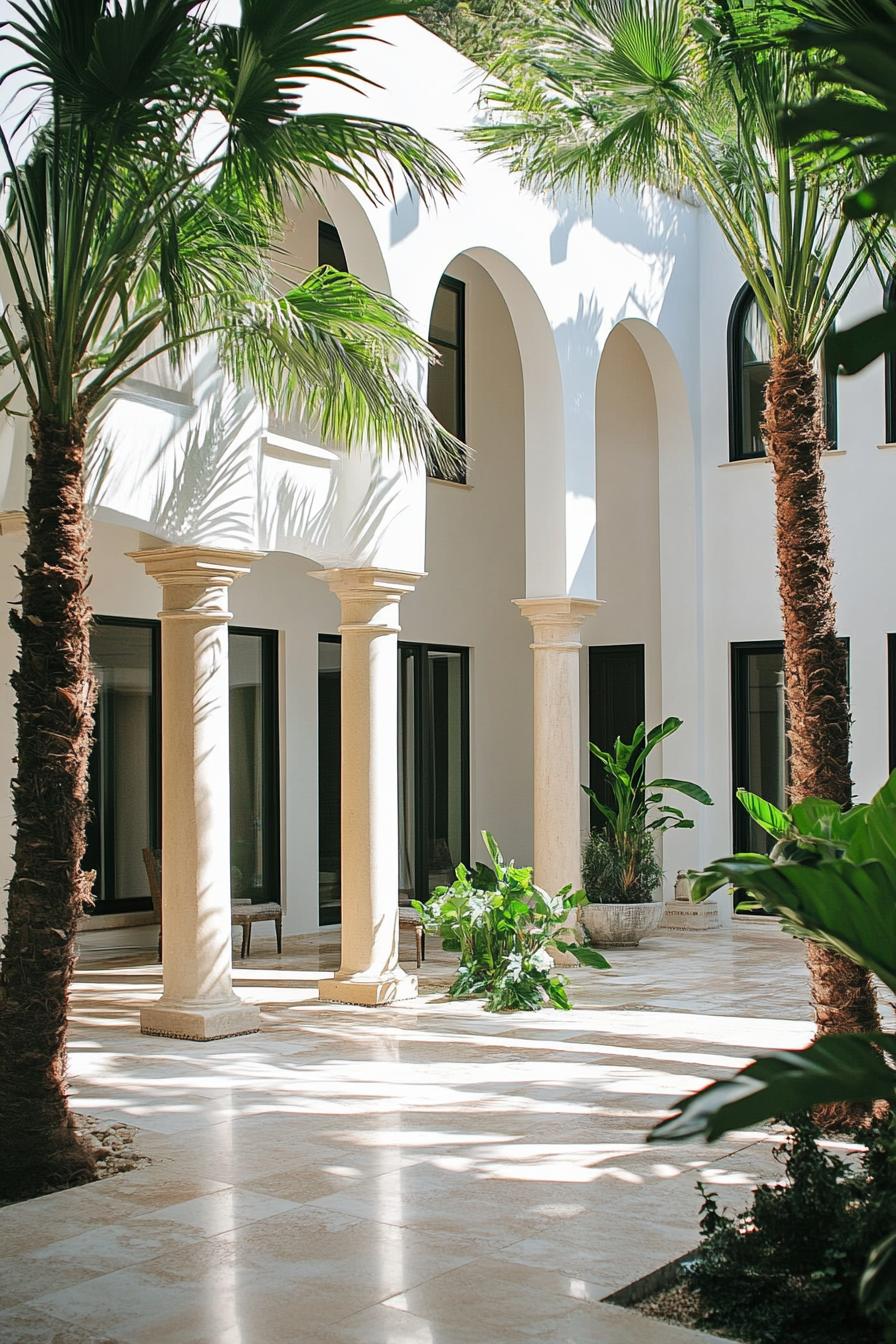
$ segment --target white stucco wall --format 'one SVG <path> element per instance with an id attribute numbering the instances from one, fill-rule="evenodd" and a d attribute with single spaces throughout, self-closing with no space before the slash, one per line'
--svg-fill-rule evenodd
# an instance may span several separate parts
<path id="1" fill-rule="evenodd" d="M 447 150 L 464 174 L 463 190 L 447 204 L 426 208 L 399 183 L 395 199 L 373 207 L 344 186 L 321 182 L 321 201 L 291 207 L 283 254 L 296 277 L 316 263 L 318 218 L 337 225 L 351 270 L 404 304 L 416 328 L 425 333 L 438 280 L 446 269 L 467 283 L 467 420 L 473 456 L 467 489 L 426 481 L 422 472 L 322 443 L 309 427 L 269 412 L 222 377 L 211 350 L 200 350 L 177 383 L 155 370 L 114 404 L 91 465 L 90 490 L 96 521 L 92 601 L 102 615 L 153 616 L 158 590 L 124 554 L 149 540 L 258 548 L 269 553 L 232 591 L 235 622 L 281 631 L 281 776 L 284 894 L 288 932 L 317 924 L 317 635 L 338 627 L 336 599 L 306 575 L 315 565 L 373 564 L 427 573 L 402 606 L 403 638 L 471 648 L 471 832 L 487 825 L 520 862 L 532 853 L 532 675 L 529 626 L 510 603 L 521 596 L 599 596 L 607 604 L 583 628 L 584 644 L 645 643 L 648 718 L 679 714 L 686 726 L 663 753 L 663 771 L 703 782 L 717 801 L 693 832 L 668 838 L 664 856 L 669 873 L 731 848 L 730 644 L 779 637 L 770 471 L 767 463 L 728 464 L 725 328 L 741 280 L 714 226 L 693 207 L 652 193 L 600 198 L 593 208 L 571 198 L 545 198 L 521 188 L 498 162 L 478 160 L 460 133 L 478 116 L 476 71 L 465 59 L 408 19 L 378 23 L 380 42 L 363 45 L 364 71 L 374 82 L 364 99 L 331 85 L 312 90 L 312 103 L 410 122 Z M 886 632 L 896 629 L 896 597 L 881 577 L 892 572 L 896 542 L 889 516 L 896 478 L 896 450 L 879 451 L 884 432 L 882 368 L 840 384 L 838 454 L 827 462 L 841 631 L 850 638 L 856 789 L 864 797 L 886 774 Z M 22 507 L 26 430 L 0 427 L 0 511 Z M 4 624 L 0 636 L 0 774 L 12 773 L 12 706 L 5 674 L 12 666 L 15 642 Z M 0 535 L 0 592 L 12 602 L 20 534 Z M 844 317 L 879 304 L 877 282 L 870 278 Z M 0 827 L 9 822 L 8 795 L 0 789 Z M 8 876 L 7 846 L 0 845 L 0 879 Z"/>

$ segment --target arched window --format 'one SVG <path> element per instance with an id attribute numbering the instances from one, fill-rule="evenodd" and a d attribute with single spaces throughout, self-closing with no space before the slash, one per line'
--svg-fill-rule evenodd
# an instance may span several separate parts
<path id="1" fill-rule="evenodd" d="M 746 283 L 736 297 L 730 313 L 728 327 L 728 368 L 729 456 L 732 461 L 766 456 L 761 430 L 764 407 L 764 389 L 770 372 L 771 342 L 767 324 L 756 302 L 751 286 Z M 836 400 L 836 375 L 828 373 L 821 359 L 824 388 L 825 423 L 828 435 L 832 442 L 836 440 L 837 415 Z"/>
<path id="2" fill-rule="evenodd" d="M 751 287 L 747 284 L 739 291 L 731 310 L 728 329 L 729 415 L 729 455 L 731 460 L 759 457 L 766 453 L 760 432 L 764 405 L 764 390 L 770 369 L 771 347 L 768 328 L 755 300 Z"/>
<path id="3" fill-rule="evenodd" d="M 887 444 L 896 442 L 896 354 L 889 349 L 885 355 L 885 398 L 886 440 Z M 896 271 L 890 277 L 884 290 L 884 310 L 896 309 Z"/>

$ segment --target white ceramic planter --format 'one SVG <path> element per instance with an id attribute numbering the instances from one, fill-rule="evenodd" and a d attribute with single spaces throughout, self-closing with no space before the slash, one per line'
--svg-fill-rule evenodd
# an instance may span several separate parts
<path id="1" fill-rule="evenodd" d="M 631 904 L 587 904 L 580 907 L 580 917 L 592 943 L 599 947 L 636 947 L 643 937 L 656 931 L 663 918 L 665 906 L 662 901 Z"/>

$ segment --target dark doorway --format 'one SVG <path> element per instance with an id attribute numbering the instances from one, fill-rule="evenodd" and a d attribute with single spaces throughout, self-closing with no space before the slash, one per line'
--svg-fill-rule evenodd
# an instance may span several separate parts
<path id="1" fill-rule="evenodd" d="M 397 744 L 399 775 L 399 901 L 405 905 L 412 899 L 426 900 L 435 886 L 450 883 L 457 863 L 469 861 L 469 651 L 463 648 L 403 642 L 399 642 L 399 739 Z M 321 925 L 339 923 L 341 915 L 340 804 L 340 678 L 341 646 L 337 636 L 319 637 L 318 702 L 319 832 L 319 912 Z"/>
<path id="2" fill-rule="evenodd" d="M 645 720 L 645 650 L 642 644 L 615 646 L 594 646 L 589 649 L 589 740 L 604 750 L 611 750 L 617 737 L 630 741 L 636 727 Z M 599 762 L 591 755 L 590 760 L 590 785 L 602 802 L 610 802 L 610 791 Z M 599 816 L 592 807 L 592 826 L 598 825 Z"/>

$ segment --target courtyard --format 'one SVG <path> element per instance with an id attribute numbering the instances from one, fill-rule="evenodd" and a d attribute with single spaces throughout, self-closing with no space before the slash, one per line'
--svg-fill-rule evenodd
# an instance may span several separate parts
<path id="1" fill-rule="evenodd" d="M 802 948 L 773 922 L 754 919 L 701 935 L 662 934 L 612 956 L 610 972 L 570 971 L 573 1011 L 487 1015 L 478 1003 L 447 1000 L 454 960 L 432 940 L 420 974 L 420 998 L 376 1011 L 319 1001 L 318 984 L 338 966 L 338 933 L 289 938 L 281 959 L 260 936 L 249 961 L 234 963 L 235 990 L 262 1008 L 261 1034 L 202 1043 L 139 1035 L 138 1010 L 159 995 L 160 969 L 147 954 L 89 954 L 79 964 L 71 1011 L 71 1103 L 79 1112 L 137 1127 L 136 1146 L 151 1165 L 0 1211 L 0 1341 L 4 1344 L 299 1344 L 516 1344 L 542 1338 L 557 1344 L 687 1344 L 712 1337 L 642 1317 L 604 1299 L 695 1247 L 700 1179 L 735 1206 L 776 1170 L 768 1131 L 733 1133 L 716 1146 L 644 1145 L 645 1134 L 680 1096 L 770 1048 L 802 1046 L 812 1035 Z M 402 963 L 413 970 L 412 938 L 402 935 Z"/>

